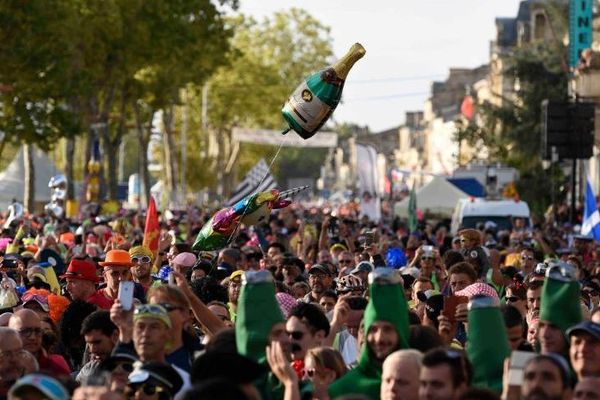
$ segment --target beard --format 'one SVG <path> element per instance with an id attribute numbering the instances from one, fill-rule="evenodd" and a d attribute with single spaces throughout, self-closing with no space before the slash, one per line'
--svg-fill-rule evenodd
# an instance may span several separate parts
<path id="1" fill-rule="evenodd" d="M 529 392 L 528 395 L 523 398 L 525 400 L 562 400 L 562 395 L 560 395 L 552 396 L 545 393 L 542 389 L 538 389 L 536 388 Z"/>

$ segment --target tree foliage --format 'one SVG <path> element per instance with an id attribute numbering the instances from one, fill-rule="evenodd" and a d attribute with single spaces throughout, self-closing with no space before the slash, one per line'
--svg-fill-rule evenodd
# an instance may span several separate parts
<path id="1" fill-rule="evenodd" d="M 231 41 L 232 50 L 229 54 L 227 64 L 217 70 L 208 81 L 208 130 L 202 130 L 200 115 L 193 116 L 190 122 L 188 179 L 195 189 L 215 183 L 219 172 L 223 170 L 232 149 L 231 132 L 234 127 L 243 127 L 284 130 L 285 125 L 280 112 L 283 103 L 296 86 L 310 73 L 323 68 L 332 62 L 331 38 L 328 29 L 304 10 L 292 9 L 286 12 L 280 12 L 261 21 L 242 15 L 229 19 L 230 26 L 235 33 Z M 313 175 L 320 168 L 325 152 L 315 151 L 307 159 L 307 152 L 283 148 L 273 169 L 281 177 L 293 172 L 293 167 Z M 232 173 L 241 176 L 262 157 L 269 162 L 276 152 L 275 147 L 243 144 Z M 196 110 L 202 109 L 202 88 L 195 88 L 190 93 L 190 107 Z M 219 147 L 217 154 L 208 154 L 212 145 Z M 198 164 L 209 168 L 199 170 Z"/>

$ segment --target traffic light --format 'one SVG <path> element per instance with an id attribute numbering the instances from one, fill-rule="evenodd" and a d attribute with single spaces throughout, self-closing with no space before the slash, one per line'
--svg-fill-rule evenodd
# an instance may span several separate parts
<path id="1" fill-rule="evenodd" d="M 542 158 L 548 160 L 552 160 L 552 148 L 554 147 L 559 159 L 583 159 L 592 157 L 595 133 L 595 103 L 573 102 L 552 102 L 545 99 L 542 103 Z"/>

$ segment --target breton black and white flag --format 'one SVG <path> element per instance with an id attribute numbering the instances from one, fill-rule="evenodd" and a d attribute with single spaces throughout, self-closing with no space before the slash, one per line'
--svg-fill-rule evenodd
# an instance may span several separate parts
<path id="1" fill-rule="evenodd" d="M 269 167 L 264 159 L 260 159 L 255 165 L 246 175 L 242 181 L 238 185 L 235 189 L 230 199 L 227 204 L 227 206 L 231 206 L 249 195 L 275 188 L 277 184 L 270 171 Z"/>

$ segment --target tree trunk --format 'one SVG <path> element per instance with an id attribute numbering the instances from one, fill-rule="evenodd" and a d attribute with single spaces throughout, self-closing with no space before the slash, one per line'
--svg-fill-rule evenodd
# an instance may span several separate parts
<path id="1" fill-rule="evenodd" d="M 106 168 L 108 188 L 108 198 L 111 200 L 117 200 L 118 196 L 118 152 L 126 130 L 126 113 L 128 97 L 128 88 L 126 85 L 121 92 L 119 116 L 119 121 L 115 130 L 114 137 L 111 135 L 108 115 L 107 111 L 103 112 L 106 124 L 102 131 L 103 135 L 106 158 Z M 110 108 L 105 109 L 110 111 Z"/>
<path id="2" fill-rule="evenodd" d="M 139 157 L 138 170 L 140 182 L 140 205 L 145 205 L 147 209 L 150 197 L 150 176 L 148 166 L 149 162 L 148 157 L 148 149 L 152 128 L 152 119 L 155 112 L 150 112 L 146 127 L 144 123 L 138 103 L 134 101 L 134 112 L 136 120 L 136 129 L 139 148 L 138 157 Z"/>
<path id="3" fill-rule="evenodd" d="M 64 140 L 65 162 L 64 166 L 65 176 L 67 180 L 67 185 L 66 200 L 71 200 L 75 199 L 74 186 L 74 172 L 75 158 L 74 160 L 75 152 L 75 140 L 73 137 L 69 137 Z"/>
<path id="4" fill-rule="evenodd" d="M 104 147 L 106 159 L 106 164 L 105 162 L 107 180 L 108 198 L 110 200 L 116 200 L 118 192 L 118 181 L 117 176 L 118 162 L 117 164 L 118 156 L 118 150 L 120 143 L 118 139 L 116 143 L 110 140 L 109 134 L 107 132 L 104 142 Z M 108 127 L 105 129 L 108 131 Z"/>
<path id="5" fill-rule="evenodd" d="M 35 178 L 34 155 L 34 146 L 29 144 L 23 144 L 23 155 L 25 180 L 24 185 L 24 206 L 26 210 L 30 213 L 35 213 Z"/>
<path id="6" fill-rule="evenodd" d="M 175 147 L 173 133 L 174 105 L 171 105 L 168 110 L 163 110 L 163 118 L 164 126 L 163 143 L 165 155 L 165 165 L 166 185 L 168 193 L 168 197 L 169 203 L 174 203 L 176 200 L 176 189 L 177 173 L 175 161 Z"/>

